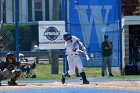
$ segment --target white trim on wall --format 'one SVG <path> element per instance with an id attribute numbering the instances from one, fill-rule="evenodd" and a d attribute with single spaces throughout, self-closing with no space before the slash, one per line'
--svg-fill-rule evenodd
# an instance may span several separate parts
<path id="1" fill-rule="evenodd" d="M 42 19 L 44 22 L 46 17 L 45 16 L 45 0 L 42 0 Z"/>
<path id="2" fill-rule="evenodd" d="M 13 19 L 12 15 L 13 17 L 12 12 L 13 14 L 12 7 L 12 0 L 6 0 L 6 21 L 7 23 L 11 22 L 9 23 L 13 22 L 12 17 Z"/>
<path id="3" fill-rule="evenodd" d="M 53 0 L 49 0 L 49 14 L 50 22 L 52 20 L 53 10 Z"/>
<path id="4" fill-rule="evenodd" d="M 32 20 L 34 23 L 35 19 L 35 2 L 36 1 L 32 0 Z"/>
<path id="5" fill-rule="evenodd" d="M 126 25 L 139 25 L 140 23 L 140 16 L 124 16 L 122 19 L 122 27 Z"/>
<path id="6" fill-rule="evenodd" d="M 27 22 L 28 16 L 28 5 L 27 7 L 28 3 L 27 0 L 22 0 L 21 3 L 19 3 L 21 7 L 19 7 L 21 10 L 19 16 L 19 17 L 21 20 L 19 21 L 23 22 Z"/>

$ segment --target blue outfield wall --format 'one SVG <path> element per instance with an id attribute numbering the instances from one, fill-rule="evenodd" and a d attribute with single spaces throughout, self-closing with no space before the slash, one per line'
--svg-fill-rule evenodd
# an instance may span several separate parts
<path id="1" fill-rule="evenodd" d="M 119 21 L 121 17 L 119 17 L 121 12 L 119 7 L 120 5 L 120 1 L 116 0 L 68 0 L 70 1 L 69 8 L 69 13 L 70 15 L 68 19 L 69 19 L 70 23 L 70 33 L 73 35 L 77 35 L 75 36 L 79 37 L 86 47 L 91 60 L 89 63 L 86 62 L 85 57 L 81 57 L 83 61 L 84 66 L 101 66 L 102 58 L 101 51 L 101 43 L 104 39 L 104 35 L 106 34 L 109 35 L 109 40 L 113 42 L 113 66 L 119 66 L 120 58 L 120 43 L 120 31 L 119 24 L 120 26 L 120 21 Z"/>

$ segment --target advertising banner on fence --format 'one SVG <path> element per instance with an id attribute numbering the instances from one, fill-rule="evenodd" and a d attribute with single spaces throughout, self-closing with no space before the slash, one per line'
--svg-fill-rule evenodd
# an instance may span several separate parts
<path id="1" fill-rule="evenodd" d="M 75 36 L 79 37 L 86 47 L 91 60 L 91 62 L 90 63 L 84 62 L 84 65 L 87 66 L 101 66 L 102 58 L 102 51 L 101 44 L 104 40 L 104 35 L 108 35 L 109 37 L 109 42 L 110 40 L 113 44 L 113 66 L 118 66 L 119 64 L 120 42 L 120 30 L 119 26 L 120 22 L 120 5 L 119 0 L 70 0 L 69 8 L 70 20 L 70 30 L 72 35 L 77 35 Z"/>
<path id="2" fill-rule="evenodd" d="M 65 22 L 63 21 L 39 21 L 39 48 L 40 50 L 51 49 L 64 49 L 64 44 L 63 35 L 65 32 Z"/>

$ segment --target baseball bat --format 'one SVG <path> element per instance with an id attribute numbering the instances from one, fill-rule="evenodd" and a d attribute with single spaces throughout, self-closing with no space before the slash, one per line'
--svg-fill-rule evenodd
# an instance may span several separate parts
<path id="1" fill-rule="evenodd" d="M 87 61 L 90 61 L 90 59 L 86 51 L 78 50 L 75 52 L 82 53 L 85 55 Z"/>
<path id="2" fill-rule="evenodd" d="M 90 59 L 87 53 L 88 52 L 84 52 L 85 56 L 87 61 L 90 61 Z"/>

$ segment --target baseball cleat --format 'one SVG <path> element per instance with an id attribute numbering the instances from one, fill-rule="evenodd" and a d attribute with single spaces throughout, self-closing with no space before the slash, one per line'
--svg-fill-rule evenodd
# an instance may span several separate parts
<path id="1" fill-rule="evenodd" d="M 89 84 L 89 81 L 85 80 L 87 81 L 83 81 L 83 84 Z"/>
<path id="2" fill-rule="evenodd" d="M 82 77 L 80 75 L 76 75 L 76 77 Z"/>
<path id="3" fill-rule="evenodd" d="M 17 86 L 18 84 L 16 82 L 8 81 L 8 85 L 11 86 Z"/>
<path id="4" fill-rule="evenodd" d="M 114 75 L 113 74 L 109 74 L 110 77 L 114 77 Z"/>
<path id="5" fill-rule="evenodd" d="M 63 85 L 65 83 L 65 79 L 63 75 L 62 74 L 62 78 L 61 81 Z"/>

